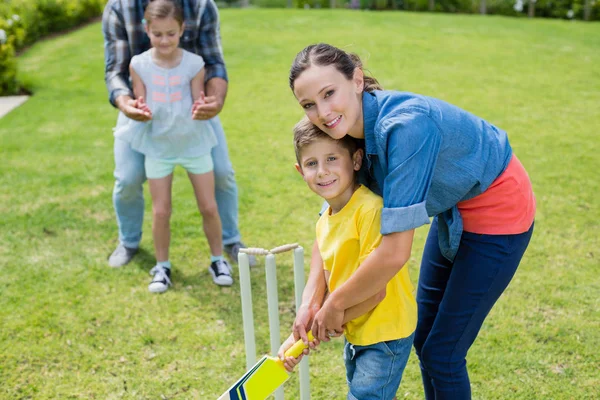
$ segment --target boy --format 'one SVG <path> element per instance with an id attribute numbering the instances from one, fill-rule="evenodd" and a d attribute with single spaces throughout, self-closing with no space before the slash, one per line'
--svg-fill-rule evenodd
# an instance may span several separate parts
<path id="1" fill-rule="evenodd" d="M 316 233 L 318 247 L 323 260 L 324 276 L 330 293 L 343 284 L 356 270 L 364 259 L 379 245 L 381 238 L 379 231 L 382 202 L 381 198 L 357 182 L 357 173 L 362 166 L 363 152 L 356 140 L 347 135 L 338 140 L 333 139 L 313 125 L 307 118 L 303 118 L 294 128 L 294 141 L 297 161 L 296 168 L 311 190 L 326 200 L 329 206 L 317 222 Z M 416 325 L 416 304 L 407 269 L 403 268 L 388 284 L 385 291 L 345 311 L 344 316 L 344 332 L 346 339 L 344 355 L 349 386 L 348 399 L 392 399 L 398 389 L 413 341 L 413 335 Z M 290 372 L 300 359 L 289 357 L 283 361 Z M 293 344 L 294 337 L 290 336 L 282 346 L 280 354 Z"/>

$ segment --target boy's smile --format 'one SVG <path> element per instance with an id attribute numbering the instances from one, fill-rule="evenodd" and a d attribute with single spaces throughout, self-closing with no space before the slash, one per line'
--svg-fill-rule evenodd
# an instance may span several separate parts
<path id="1" fill-rule="evenodd" d="M 352 196 L 357 186 L 355 182 L 355 171 L 359 171 L 362 160 L 362 150 L 358 150 L 352 157 L 348 150 L 333 140 L 323 138 L 315 141 L 302 148 L 300 162 L 296 167 L 311 190 L 326 200 L 332 208 L 333 214 L 342 209 Z"/>

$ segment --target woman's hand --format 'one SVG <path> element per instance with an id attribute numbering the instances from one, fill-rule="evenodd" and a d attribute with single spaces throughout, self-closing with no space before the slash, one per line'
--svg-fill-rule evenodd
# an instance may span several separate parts
<path id="1" fill-rule="evenodd" d="M 312 349 L 316 348 L 318 341 L 315 345 L 314 341 L 309 342 L 307 334 L 314 317 L 316 315 L 320 308 L 317 304 L 310 306 L 302 304 L 299 308 L 293 326 L 293 335 L 296 340 L 300 339 Z"/>
<path id="2" fill-rule="evenodd" d="M 316 339 L 327 342 L 333 337 L 339 337 L 344 333 L 342 323 L 343 325 L 344 311 L 346 311 L 335 308 L 330 296 L 325 302 L 314 318 L 312 326 L 312 332 Z"/>

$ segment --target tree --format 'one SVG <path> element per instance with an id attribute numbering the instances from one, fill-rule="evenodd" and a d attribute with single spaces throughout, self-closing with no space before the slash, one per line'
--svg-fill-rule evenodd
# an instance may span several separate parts
<path id="1" fill-rule="evenodd" d="M 535 4 L 537 0 L 529 0 L 528 11 L 528 16 L 529 18 L 533 18 L 535 15 Z"/>
<path id="2" fill-rule="evenodd" d="M 584 19 L 585 21 L 589 21 L 590 20 L 591 8 L 590 0 L 585 0 L 584 11 Z"/>

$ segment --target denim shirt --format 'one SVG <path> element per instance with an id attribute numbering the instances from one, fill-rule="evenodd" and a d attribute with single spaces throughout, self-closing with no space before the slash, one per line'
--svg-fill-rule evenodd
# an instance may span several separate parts
<path id="1" fill-rule="evenodd" d="M 512 151 L 506 133 L 489 123 L 457 107 L 437 99 L 405 92 L 382 91 L 363 94 L 363 109 L 365 144 L 369 172 L 378 185 L 369 185 L 372 190 L 382 195 L 384 202 L 381 219 L 381 231 L 382 235 L 410 230 L 429 223 L 429 218 L 436 216 L 438 220 L 440 250 L 447 259 L 453 260 L 459 247 L 463 226 L 457 203 L 474 197 L 484 192 L 506 168 L 512 156 Z"/>

